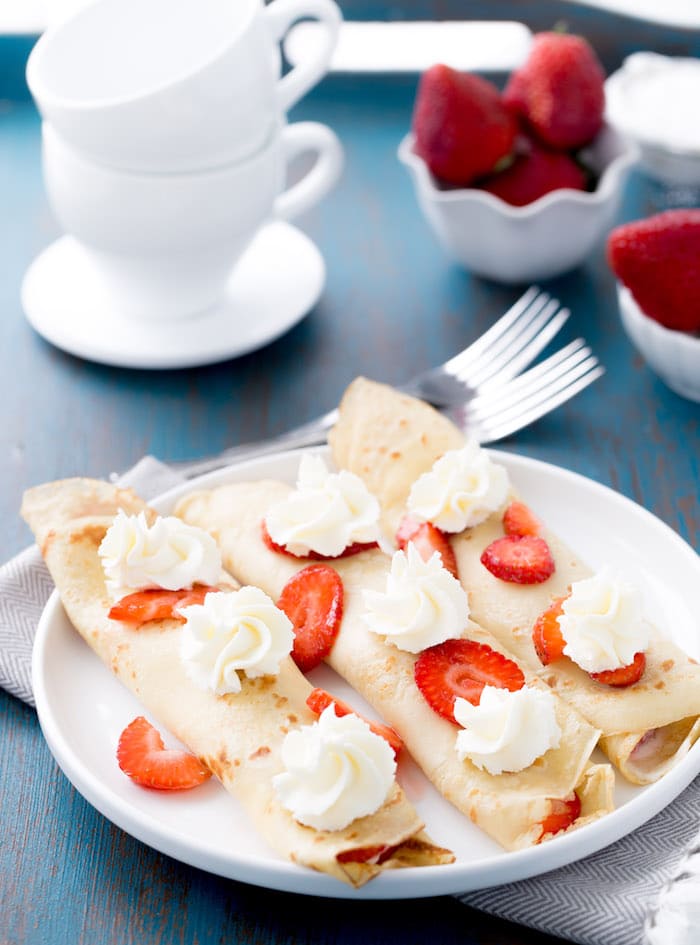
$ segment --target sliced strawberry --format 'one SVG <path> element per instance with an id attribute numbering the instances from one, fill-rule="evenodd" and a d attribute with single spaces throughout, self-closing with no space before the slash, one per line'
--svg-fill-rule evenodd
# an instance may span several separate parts
<path id="1" fill-rule="evenodd" d="M 496 577 L 507 582 L 527 585 L 541 583 L 547 580 L 555 571 L 555 564 L 546 541 L 540 537 L 527 535 L 523 536 L 506 535 L 487 546 L 480 558 L 482 564 Z"/>
<path id="2" fill-rule="evenodd" d="M 519 501 L 514 501 L 507 508 L 503 516 L 503 525 L 506 535 L 517 536 L 538 536 L 542 527 L 542 523 L 540 521 L 525 504 Z"/>
<path id="3" fill-rule="evenodd" d="M 398 846 L 377 845 L 343 851 L 337 854 L 336 859 L 339 863 L 360 863 L 369 862 L 373 864 L 380 864 L 386 861 L 396 850 Z"/>
<path id="4" fill-rule="evenodd" d="M 621 688 L 632 685 L 639 681 L 644 671 L 646 663 L 646 658 L 644 652 L 637 652 L 634 657 L 633 662 L 621 668 L 589 674 L 595 681 L 611 686 Z"/>
<path id="5" fill-rule="evenodd" d="M 301 672 L 307 672 L 319 665 L 329 653 L 339 631 L 343 613 L 344 590 L 341 578 L 334 569 L 325 565 L 318 564 L 308 566 L 295 574 L 286 584 L 277 603 L 293 624 L 295 638 L 292 656 Z"/>
<path id="6" fill-rule="evenodd" d="M 403 745 L 401 738 L 392 727 L 365 718 L 354 710 L 348 704 L 320 688 L 315 688 L 306 699 L 306 704 L 315 714 L 320 715 L 329 705 L 334 704 L 336 716 L 341 717 L 353 713 L 366 722 L 373 733 L 385 739 L 397 757 Z"/>
<path id="7" fill-rule="evenodd" d="M 262 521 L 262 533 L 263 541 L 269 549 L 278 553 L 297 559 L 304 559 L 324 561 L 352 556 L 367 550 L 375 549 L 379 547 L 378 542 L 366 542 L 368 543 L 355 542 L 346 547 L 339 555 L 331 556 L 326 556 L 314 551 L 310 551 L 304 555 L 295 554 L 286 547 L 275 542 L 270 535 L 264 520 Z"/>
<path id="8" fill-rule="evenodd" d="M 487 645 L 464 639 L 453 639 L 422 651 L 414 665 L 414 676 L 416 684 L 423 696 L 436 713 L 454 723 L 454 702 L 457 697 L 465 698 L 474 705 L 478 705 L 485 685 L 516 691 L 524 686 L 525 678 L 517 664 Z"/>
<path id="9" fill-rule="evenodd" d="M 202 603 L 207 593 L 216 592 L 217 588 L 205 585 L 195 585 L 192 589 L 168 590 L 156 588 L 139 591 L 126 596 L 112 606 L 108 614 L 109 618 L 138 626 L 150 621 L 168 619 L 174 619 L 184 623 L 184 618 L 177 613 L 178 608 Z"/>
<path id="10" fill-rule="evenodd" d="M 162 790 L 177 790 L 193 788 L 207 780 L 211 775 L 209 769 L 201 763 L 197 757 L 181 749 L 166 749 L 160 734 L 144 717 L 138 716 L 122 731 L 117 748 L 117 758 L 120 769 L 134 781 L 142 786 Z"/>
<path id="11" fill-rule="evenodd" d="M 396 536 L 397 545 L 401 550 L 405 550 L 409 542 L 413 543 L 423 560 L 429 560 L 436 551 L 440 554 L 443 567 L 451 573 L 455 578 L 459 580 L 456 558 L 447 534 L 431 523 L 418 521 L 405 514 L 400 524 Z"/>
<path id="12" fill-rule="evenodd" d="M 548 609 L 539 616 L 533 628 L 532 634 L 533 642 L 537 655 L 543 665 L 547 665 L 564 657 L 565 642 L 557 619 L 563 614 L 562 606 L 567 597 L 562 597 L 554 600 Z"/>
<path id="13" fill-rule="evenodd" d="M 577 794 L 573 792 L 567 799 L 551 799 L 551 812 L 541 821 L 542 832 L 539 839 L 541 840 L 544 836 L 558 833 L 572 825 L 579 818 L 581 811 L 581 803 Z"/>

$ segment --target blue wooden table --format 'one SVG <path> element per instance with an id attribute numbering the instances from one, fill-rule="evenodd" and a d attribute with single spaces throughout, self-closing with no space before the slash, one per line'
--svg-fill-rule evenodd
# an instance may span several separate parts
<path id="1" fill-rule="evenodd" d="M 39 121 L 22 81 L 22 66 L 32 39 L 0 39 L 0 375 L 7 414 L 0 428 L 2 557 L 8 558 L 31 541 L 17 513 L 23 489 L 32 483 L 78 474 L 101 476 L 126 468 L 147 451 L 167 460 L 193 458 L 231 444 L 281 431 L 334 405 L 346 384 L 358 373 L 396 383 L 454 353 L 487 327 L 518 295 L 518 290 L 478 280 L 448 263 L 418 212 L 407 177 L 394 152 L 409 123 L 416 77 L 329 78 L 297 108 L 292 118 L 322 120 L 336 129 L 346 149 L 347 165 L 340 187 L 300 223 L 326 257 L 329 278 L 321 301 L 302 323 L 279 341 L 244 358 L 205 368 L 163 373 L 114 369 L 83 362 L 48 346 L 25 322 L 19 303 L 19 285 L 27 265 L 58 233 L 46 203 L 40 174 Z M 544 945 L 553 938 L 474 913 L 448 898 L 395 903 L 309 900 L 224 880 L 171 860 L 127 836 L 91 808 L 58 770 L 44 742 L 33 710 L 0 691 L 0 937 L 3 945 L 116 942 L 121 945 L 167 943 L 316 943 L 320 945 L 508 942 L 512 945 Z M 505 448 L 570 468 L 625 493 L 666 521 L 697 548 L 700 544 L 699 485 L 700 407 L 675 396 L 654 377 L 631 348 L 619 323 L 613 282 L 600 247 L 582 268 L 547 285 L 574 313 L 556 345 L 583 334 L 608 370 L 606 376 L 572 402 L 504 444 Z M 699 35 L 663 29 L 566 5 L 565 12 L 573 28 L 589 34 L 610 71 L 634 48 L 700 55 Z M 470 4 L 470 17 L 523 19 L 535 30 L 551 25 L 565 8 L 555 3 L 495 2 Z M 637 173 L 632 176 L 619 220 L 640 217 L 661 208 L 668 196 Z M 463 5 L 412 0 L 400 6 L 405 18 L 463 16 Z M 360 19 L 376 14 L 377 4 L 369 1 L 343 4 L 346 14 Z"/>

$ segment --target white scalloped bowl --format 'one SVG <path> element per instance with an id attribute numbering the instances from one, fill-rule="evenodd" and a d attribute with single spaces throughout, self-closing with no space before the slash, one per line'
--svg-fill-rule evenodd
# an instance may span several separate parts
<path id="1" fill-rule="evenodd" d="M 421 157 L 414 152 L 414 135 L 408 134 L 399 145 L 398 157 L 410 172 L 419 206 L 442 246 L 455 261 L 476 274 L 503 283 L 531 282 L 554 277 L 581 264 L 614 223 L 620 205 L 627 175 L 639 157 L 636 146 L 610 127 L 605 127 L 585 152 L 589 164 L 600 176 L 595 192 L 587 192 L 565 189 L 554 191 L 523 207 L 513 207 L 494 195 L 475 188 L 442 189 Z"/>
<path id="2" fill-rule="evenodd" d="M 700 336 L 667 328 L 645 314 L 627 288 L 618 282 L 618 299 L 622 323 L 629 338 L 651 368 L 669 388 L 682 397 L 700 403 Z"/>

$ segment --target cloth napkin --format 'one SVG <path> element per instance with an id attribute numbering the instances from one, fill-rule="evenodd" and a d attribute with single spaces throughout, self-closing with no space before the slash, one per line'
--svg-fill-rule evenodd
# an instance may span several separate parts
<path id="1" fill-rule="evenodd" d="M 700 777 L 695 780 L 676 800 L 650 821 L 616 843 L 584 859 L 535 878 L 457 896 L 463 903 L 494 915 L 584 945 L 699 945 L 700 933 Z M 54 585 L 37 548 L 32 546 L 0 568 L 0 685 L 20 699 L 34 705 L 31 683 L 31 653 L 37 622 Z M 132 486 L 146 499 L 164 492 L 183 481 L 177 474 L 152 457 L 146 457 L 119 480 L 119 484 Z"/>

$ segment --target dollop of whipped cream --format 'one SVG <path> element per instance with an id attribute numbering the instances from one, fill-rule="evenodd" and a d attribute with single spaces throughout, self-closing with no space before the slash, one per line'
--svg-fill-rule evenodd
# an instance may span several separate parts
<path id="1" fill-rule="evenodd" d="M 431 470 L 420 476 L 412 486 L 407 503 L 408 510 L 414 517 L 430 522 L 445 532 L 461 532 L 466 528 L 478 525 L 503 504 L 507 496 L 509 485 L 508 476 L 505 468 L 493 462 L 475 440 L 468 440 L 463 448 L 447 452 L 435 462 Z"/>
<path id="2" fill-rule="evenodd" d="M 454 702 L 454 717 L 464 729 L 457 734 L 455 747 L 461 760 L 470 759 L 474 765 L 496 776 L 504 772 L 518 772 L 528 767 L 551 748 L 559 747 L 561 731 L 556 718 L 554 697 L 551 692 L 527 686 L 515 691 L 486 685 L 482 691 L 479 705 L 475 706 L 459 696 Z"/>
<path id="3" fill-rule="evenodd" d="M 396 771 L 394 753 L 386 740 L 372 732 L 366 722 L 353 714 L 337 718 L 334 706 L 329 705 L 314 724 L 288 732 L 282 745 L 281 757 L 286 770 L 273 778 L 273 787 L 282 805 L 299 823 L 321 830 L 340 830 L 358 818 L 372 814 L 383 805 L 393 785 Z"/>
<path id="4" fill-rule="evenodd" d="M 387 577 L 386 592 L 365 591 L 363 596 L 366 608 L 363 618 L 370 631 L 380 635 L 400 649 L 416 654 L 429 647 L 461 636 L 467 623 L 469 615 L 468 596 L 457 579 L 443 567 L 439 553 L 434 553 L 428 561 L 424 561 L 413 543 L 409 542 L 406 552 L 397 550 L 392 557 L 391 570 Z"/>
<path id="5" fill-rule="evenodd" d="M 222 565 L 220 552 L 213 538 L 206 532 L 175 517 L 160 517 L 150 526 L 143 511 L 136 515 L 128 515 L 120 509 L 104 537 L 98 550 L 106 580 L 107 591 L 115 601 L 136 591 L 151 588 L 174 590 L 190 588 L 196 583 L 215 584 L 220 578 Z"/>
<path id="6" fill-rule="evenodd" d="M 236 591 L 208 593 L 203 603 L 180 608 L 179 612 L 186 620 L 181 636 L 180 655 L 188 675 L 200 688 L 213 690 L 217 695 L 241 692 L 240 672 L 250 678 L 278 674 L 281 662 L 291 653 L 294 639 L 292 623 L 288 618 L 263 591 L 255 587 L 245 586 Z"/>
<path id="7" fill-rule="evenodd" d="M 321 457 L 306 454 L 301 458 L 296 488 L 289 496 L 269 510 L 265 520 L 268 532 L 274 542 L 285 547 L 293 554 L 303 556 L 312 551 L 327 557 L 339 556 L 352 543 L 370 543 L 380 540 L 379 519 L 380 509 L 378 500 L 369 492 L 361 478 L 346 470 L 331 474 Z"/>
<path id="8" fill-rule="evenodd" d="M 572 584 L 570 596 L 562 603 L 563 614 L 557 620 L 566 644 L 563 652 L 588 673 L 594 673 L 622 668 L 631 664 L 636 653 L 646 650 L 649 644 L 650 628 L 643 615 L 642 601 L 639 590 L 608 568 L 593 576 Z"/>

